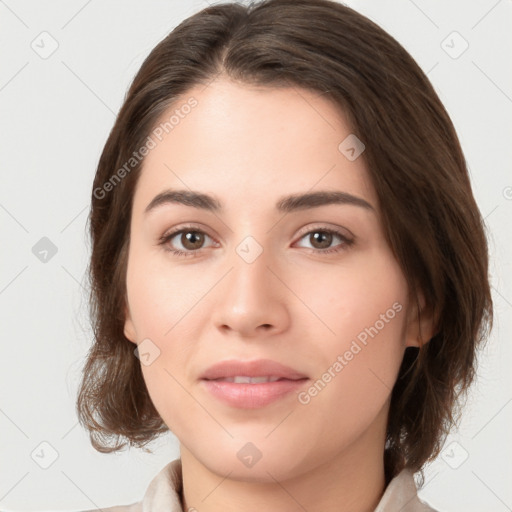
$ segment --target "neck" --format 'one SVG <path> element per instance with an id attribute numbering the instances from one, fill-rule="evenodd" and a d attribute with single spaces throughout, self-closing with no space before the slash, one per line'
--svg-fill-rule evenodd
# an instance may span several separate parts
<path id="1" fill-rule="evenodd" d="M 258 512 L 262 510 L 285 512 L 295 512 L 299 510 L 322 510 L 322 512 L 371 512 L 375 510 L 385 489 L 385 476 L 383 458 L 385 429 L 375 429 L 371 427 L 346 449 L 318 466 L 280 481 L 256 482 L 237 480 L 216 473 L 210 470 L 181 444 L 181 453 L 183 484 L 183 510 L 199 510 L 203 512 L 228 512 L 233 511 Z"/>

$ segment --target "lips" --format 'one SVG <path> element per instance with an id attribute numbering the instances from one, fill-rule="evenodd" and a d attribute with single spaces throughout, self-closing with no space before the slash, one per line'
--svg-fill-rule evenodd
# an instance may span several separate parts
<path id="1" fill-rule="evenodd" d="M 305 386 L 309 378 L 304 374 L 292 368 L 268 359 L 252 361 L 241 361 L 233 360 L 221 362 L 209 368 L 201 375 L 200 382 L 202 387 L 214 398 L 231 407 L 242 409 L 255 409 L 267 406 L 274 402 L 285 399 Z"/>
<path id="2" fill-rule="evenodd" d="M 290 367 L 269 359 L 262 359 L 251 361 L 229 360 L 218 363 L 207 369 L 199 378 L 203 380 L 223 380 L 227 382 L 244 383 L 248 383 L 271 382 L 284 379 L 291 380 L 298 380 L 307 378 L 306 375 Z"/>
<path id="3" fill-rule="evenodd" d="M 236 376 L 234 377 L 228 377 L 219 379 L 215 379 L 215 381 L 230 382 L 238 384 L 255 384 L 271 382 L 275 382 L 283 379 L 277 376 L 267 377 L 269 376 L 259 376 L 255 377 L 245 376 Z"/>

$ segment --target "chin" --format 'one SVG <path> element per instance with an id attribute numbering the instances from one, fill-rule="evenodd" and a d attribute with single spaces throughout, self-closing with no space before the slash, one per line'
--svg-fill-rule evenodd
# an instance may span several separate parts
<path id="1" fill-rule="evenodd" d="M 200 463 L 210 471 L 223 477 L 229 474 L 229 478 L 238 481 L 269 483 L 289 479 L 302 473 L 315 466 L 315 460 L 307 461 L 310 448 L 302 444 L 306 451 L 298 452 L 296 447 L 300 444 L 288 437 L 277 436 L 273 439 L 264 437 L 269 433 L 261 434 L 261 429 L 252 429 L 259 434 L 252 437 L 248 431 L 246 436 L 239 436 L 230 431 L 234 436 L 231 440 L 226 433 L 225 440 L 212 440 L 211 436 L 202 436 L 199 443 L 187 443 L 187 447 L 195 446 L 194 456 Z"/>

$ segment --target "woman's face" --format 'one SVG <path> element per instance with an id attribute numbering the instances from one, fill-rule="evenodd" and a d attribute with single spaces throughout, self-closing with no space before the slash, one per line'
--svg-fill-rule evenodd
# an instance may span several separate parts
<path id="1" fill-rule="evenodd" d="M 379 215 L 377 200 L 362 157 L 345 119 L 325 97 L 299 88 L 274 89 L 235 84 L 224 79 L 191 89 L 161 120 L 167 122 L 174 112 L 173 123 L 154 131 L 134 197 L 127 274 L 128 308 L 124 334 L 139 347 L 142 371 L 152 400 L 161 417 L 189 454 L 211 471 L 237 479 L 280 480 L 304 473 L 322 464 L 344 458 L 355 462 L 371 453 L 381 462 L 389 400 L 406 345 L 416 345 L 417 331 L 405 279 L 385 239 Z M 244 363 L 270 359 L 296 373 L 265 365 L 224 369 L 203 379 L 210 366 L 227 361 Z M 240 382 L 233 375 L 271 377 L 283 379 L 276 382 Z M 286 197 L 339 192 L 338 201 L 328 202 L 323 196 L 294 200 Z M 183 195 L 152 202 L 159 194 L 180 190 Z M 184 194 L 207 194 L 213 201 L 186 199 Z M 192 97 L 198 103 L 192 108 L 181 108 Z"/>

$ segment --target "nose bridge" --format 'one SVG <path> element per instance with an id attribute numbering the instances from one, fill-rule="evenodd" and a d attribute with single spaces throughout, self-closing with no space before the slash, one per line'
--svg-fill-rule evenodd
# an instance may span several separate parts
<path id="1" fill-rule="evenodd" d="M 231 265 L 233 268 L 231 272 L 229 288 L 236 300 L 240 302 L 239 307 L 249 307 L 251 303 L 268 301 L 268 295 L 272 294 L 273 285 L 270 278 L 272 274 L 268 268 L 271 264 L 272 256 L 268 248 L 259 243 L 253 236 L 246 236 L 235 248 L 231 260 Z"/>
<path id="2" fill-rule="evenodd" d="M 234 249 L 228 263 L 231 270 L 226 277 L 226 281 L 221 288 L 221 296 L 217 297 L 214 320 L 219 328 L 229 328 L 247 336 L 255 333 L 258 328 L 263 325 L 281 329 L 287 317 L 283 294 L 283 290 L 277 289 L 282 285 L 269 268 L 274 267 L 272 253 L 252 236 L 246 236 Z"/>

